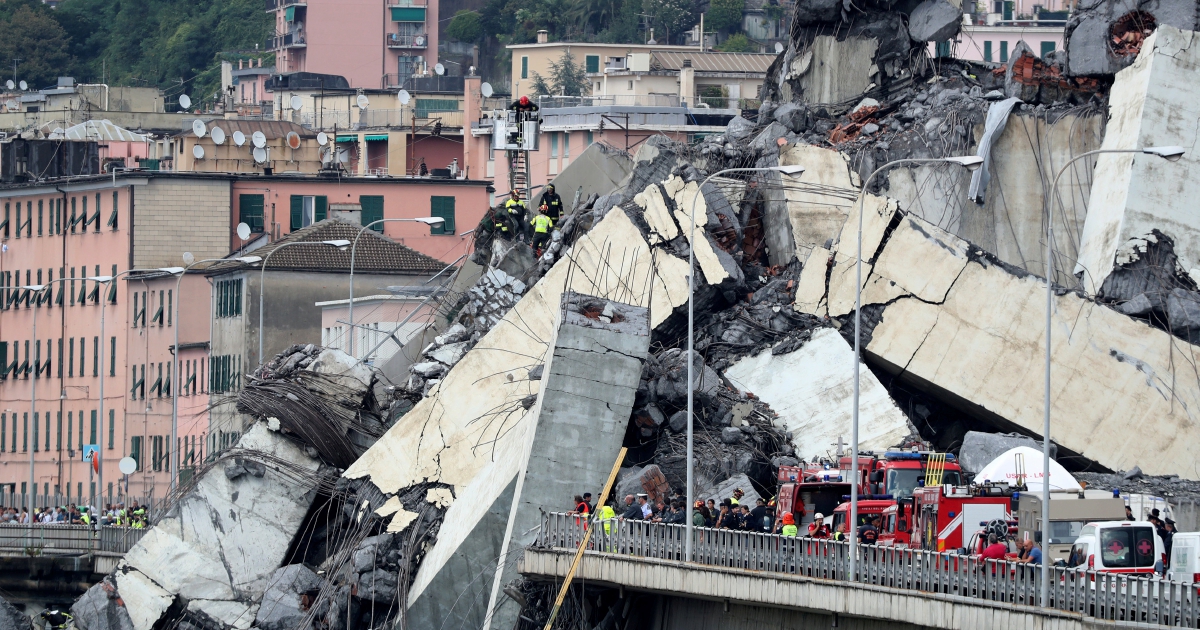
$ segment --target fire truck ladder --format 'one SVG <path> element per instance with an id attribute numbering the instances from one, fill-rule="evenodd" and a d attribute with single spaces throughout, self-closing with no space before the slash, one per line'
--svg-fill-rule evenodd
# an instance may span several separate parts
<path id="1" fill-rule="evenodd" d="M 945 467 L 946 457 L 946 453 L 931 453 L 928 457 L 926 470 L 925 487 L 941 486 Z"/>
<path id="2" fill-rule="evenodd" d="M 527 204 L 528 202 L 528 184 L 530 180 L 528 170 L 528 156 L 526 151 L 508 151 L 509 165 L 509 178 L 510 190 L 521 190 Z"/>
<path id="3" fill-rule="evenodd" d="M 1025 486 L 1026 476 L 1027 478 L 1023 453 L 1014 453 L 1015 460 L 1014 465 L 1017 484 L 1018 487 Z"/>

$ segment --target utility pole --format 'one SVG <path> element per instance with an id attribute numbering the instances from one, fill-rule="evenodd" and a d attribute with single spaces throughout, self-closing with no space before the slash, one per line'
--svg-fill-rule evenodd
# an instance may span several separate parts
<path id="1" fill-rule="evenodd" d="M 13 67 L 12 80 L 15 81 L 17 80 L 17 70 L 18 64 L 24 59 L 13 57 L 12 60 Z"/>

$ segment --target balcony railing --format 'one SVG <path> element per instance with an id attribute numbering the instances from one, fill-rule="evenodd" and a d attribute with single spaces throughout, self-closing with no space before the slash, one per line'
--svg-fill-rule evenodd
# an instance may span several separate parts
<path id="1" fill-rule="evenodd" d="M 576 107 L 636 106 L 651 107 L 680 107 L 680 101 L 678 95 L 654 94 L 648 95 L 612 95 L 590 96 L 538 96 L 538 103 L 541 108 L 546 109 Z"/>
<path id="2" fill-rule="evenodd" d="M 285 48 L 302 47 L 306 47 L 306 39 L 303 29 L 295 31 L 267 39 L 264 47 L 268 50 L 277 50 Z"/>
<path id="3" fill-rule="evenodd" d="M 428 0 L 387 0 L 387 7 L 428 7 Z"/>
<path id="4" fill-rule="evenodd" d="M 266 12 L 272 12 L 278 9 L 290 6 L 307 6 L 307 0 L 266 0 Z"/>
<path id="5" fill-rule="evenodd" d="M 463 126 L 464 114 L 461 110 L 449 111 L 424 111 L 416 112 L 413 107 L 406 107 L 402 109 L 328 110 L 317 112 L 302 112 L 295 122 L 309 129 L 330 131 L 336 129 L 340 131 L 366 129 L 379 129 L 388 128 L 404 130 L 411 130 L 415 114 L 421 114 L 415 118 L 418 127 L 427 127 L 437 121 L 442 123 L 443 128 L 458 128 Z M 420 133 L 428 133 L 427 128 Z"/>
<path id="6" fill-rule="evenodd" d="M 428 37 L 426 34 L 404 35 L 396 33 L 387 33 L 387 48 L 394 48 L 426 49 L 428 45 Z"/>

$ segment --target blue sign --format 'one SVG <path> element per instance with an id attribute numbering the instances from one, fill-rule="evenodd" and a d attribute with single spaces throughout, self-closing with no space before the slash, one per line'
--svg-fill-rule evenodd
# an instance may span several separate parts
<path id="1" fill-rule="evenodd" d="M 82 446 L 82 457 L 83 461 L 92 461 L 94 454 L 99 452 L 99 446 L 92 444 Z"/>

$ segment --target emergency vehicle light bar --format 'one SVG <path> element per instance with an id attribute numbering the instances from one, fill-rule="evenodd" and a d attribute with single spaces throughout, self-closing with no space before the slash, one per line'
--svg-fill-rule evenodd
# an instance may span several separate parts
<path id="1" fill-rule="evenodd" d="M 924 453 L 918 452 L 903 452 L 889 451 L 884 453 L 884 457 L 887 459 L 905 459 L 918 460 L 925 456 L 929 455 L 928 451 Z M 954 460 L 955 456 L 951 453 L 946 453 L 945 456 L 947 460 Z"/>

